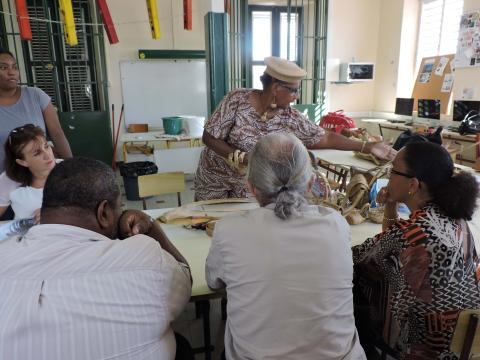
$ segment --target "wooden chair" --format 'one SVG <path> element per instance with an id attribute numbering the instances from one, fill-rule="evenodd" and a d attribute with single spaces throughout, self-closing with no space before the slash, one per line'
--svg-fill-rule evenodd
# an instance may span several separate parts
<path id="1" fill-rule="evenodd" d="M 459 360 L 465 360 L 469 359 L 471 354 L 480 354 L 480 309 L 468 309 L 460 312 L 450 347 L 451 351 L 460 355 Z"/>
<path id="2" fill-rule="evenodd" d="M 138 181 L 139 196 L 142 200 L 143 204 L 143 210 L 147 209 L 145 197 L 165 194 L 177 192 L 178 206 L 181 206 L 181 197 L 180 193 L 185 190 L 185 176 L 183 172 L 169 172 L 167 173 L 161 173 L 139 176 Z"/>
<path id="3" fill-rule="evenodd" d="M 338 190 L 344 192 L 347 186 L 347 181 L 349 173 L 349 169 L 339 166 L 320 160 L 319 160 L 317 164 L 320 167 L 326 170 L 326 176 L 328 180 L 329 178 L 331 188 L 334 190 Z"/>

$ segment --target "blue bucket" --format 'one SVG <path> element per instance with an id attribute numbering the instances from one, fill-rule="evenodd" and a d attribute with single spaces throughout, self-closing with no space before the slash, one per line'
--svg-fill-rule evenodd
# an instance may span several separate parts
<path id="1" fill-rule="evenodd" d="M 173 116 L 171 117 L 164 117 L 162 118 L 163 122 L 163 126 L 165 133 L 166 134 L 173 135 L 177 135 L 181 133 L 182 127 L 182 118 L 177 116 Z"/>

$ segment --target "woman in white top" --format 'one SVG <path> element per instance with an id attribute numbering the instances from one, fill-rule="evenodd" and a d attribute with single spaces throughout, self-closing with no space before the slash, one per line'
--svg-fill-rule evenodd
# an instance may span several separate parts
<path id="1" fill-rule="evenodd" d="M 0 206 L 0 216 L 5 212 L 9 205 L 11 205 L 15 214 L 15 219 L 28 218 L 35 217 L 38 221 L 43 195 L 43 188 L 48 175 L 56 163 L 53 151 L 46 139 L 44 131 L 39 127 L 32 124 L 26 124 L 11 131 L 5 143 L 5 172 L 0 175 L 0 187 L 7 187 L 13 180 L 22 186 L 16 188 L 12 187 L 7 199 L 2 199 Z"/>
<path id="2" fill-rule="evenodd" d="M 207 284 L 214 289 L 226 287 L 228 302 L 225 335 L 225 351 L 227 359 L 243 360 L 250 359 L 301 359 L 306 360 L 365 359 L 365 355 L 360 345 L 354 322 L 352 286 L 353 268 L 350 246 L 349 225 L 336 210 L 308 204 L 304 196 L 312 183 L 312 172 L 307 151 L 299 139 L 290 134 L 275 133 L 265 136 L 255 145 L 250 155 L 247 178 L 250 191 L 256 198 L 261 206 L 244 214 L 225 217 L 216 224 L 206 266 Z"/>

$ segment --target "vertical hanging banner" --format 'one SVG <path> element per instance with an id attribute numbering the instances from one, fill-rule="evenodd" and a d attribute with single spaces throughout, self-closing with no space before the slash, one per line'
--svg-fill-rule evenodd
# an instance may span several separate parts
<path id="1" fill-rule="evenodd" d="M 105 30 L 110 44 L 115 44 L 119 42 L 119 41 L 109 10 L 106 0 L 96 0 L 98 6 L 100 11 L 100 13 L 104 27 Z"/>
<path id="2" fill-rule="evenodd" d="M 17 18 L 20 34 L 21 39 L 31 41 L 32 39 L 32 35 L 29 18 L 26 2 L 26 0 L 15 0 L 15 3 Z"/>
<path id="3" fill-rule="evenodd" d="M 72 0 L 59 0 L 60 10 L 62 20 L 64 23 L 64 29 L 66 41 L 68 45 L 73 46 L 77 45 L 78 43 L 73 12 L 72 4 Z"/>
<path id="4" fill-rule="evenodd" d="M 229 0 L 224 0 L 224 12 L 230 15 L 231 15 L 230 11 L 231 5 L 231 1 Z"/>
<path id="5" fill-rule="evenodd" d="M 184 20 L 184 29 L 187 30 L 192 30 L 192 0 L 183 0 Z"/>
<path id="6" fill-rule="evenodd" d="M 150 24 L 152 36 L 153 39 L 160 39 L 160 28 L 158 18 L 157 4 L 156 0 L 146 0 L 147 2 L 147 6 Z"/>

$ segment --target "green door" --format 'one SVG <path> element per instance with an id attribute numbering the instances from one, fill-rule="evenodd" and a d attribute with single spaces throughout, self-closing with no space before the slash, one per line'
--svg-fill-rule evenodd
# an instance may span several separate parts
<path id="1" fill-rule="evenodd" d="M 104 111 L 92 112 L 79 112 L 69 112 L 59 113 L 60 122 L 64 132 L 70 144 L 73 155 L 94 158 L 102 161 L 111 166 L 113 150 L 108 112 Z"/>

